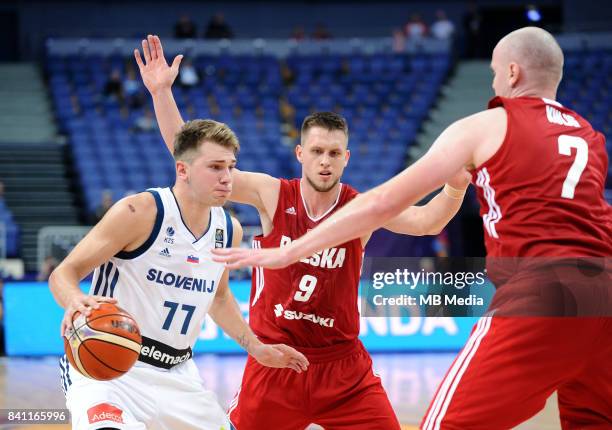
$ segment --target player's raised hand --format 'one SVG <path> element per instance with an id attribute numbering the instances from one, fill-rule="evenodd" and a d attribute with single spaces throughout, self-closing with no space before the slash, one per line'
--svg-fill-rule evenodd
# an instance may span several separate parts
<path id="1" fill-rule="evenodd" d="M 307 359 L 304 355 L 293 348 L 283 344 L 267 345 L 269 344 L 261 344 L 252 348 L 249 352 L 259 363 L 267 367 L 280 368 L 289 368 L 299 373 L 307 370 L 309 363 Z"/>
<path id="2" fill-rule="evenodd" d="M 140 71 L 144 84 L 151 94 L 163 89 L 166 89 L 171 87 L 178 74 L 180 64 L 183 56 L 178 54 L 174 59 L 171 66 L 168 65 L 165 59 L 161 42 L 157 35 L 148 35 L 146 40 L 142 40 L 142 46 L 144 61 L 142 60 L 139 49 L 134 50 L 135 59 Z"/>
<path id="3" fill-rule="evenodd" d="M 113 298 L 100 296 L 87 295 L 80 293 L 73 296 L 70 300 L 67 307 L 65 309 L 64 317 L 61 324 L 60 335 L 65 336 L 67 329 L 72 326 L 72 320 L 73 316 L 77 311 L 86 316 L 90 315 L 92 309 L 98 309 L 101 302 L 111 303 L 116 304 L 117 300 Z"/>
<path id="4" fill-rule="evenodd" d="M 288 258 L 281 248 L 263 249 L 227 248 L 211 249 L 213 256 L 213 261 L 223 263 L 229 269 L 236 269 L 244 267 L 255 267 L 278 268 L 283 268 L 294 262 Z"/>

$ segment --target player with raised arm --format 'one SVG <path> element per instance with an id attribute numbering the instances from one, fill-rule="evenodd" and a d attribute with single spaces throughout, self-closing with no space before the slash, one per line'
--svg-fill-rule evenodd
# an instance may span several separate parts
<path id="1" fill-rule="evenodd" d="M 612 290 L 611 262 L 612 250 L 612 209 L 602 197 L 608 166 L 605 138 L 577 113 L 554 100 L 563 70 L 563 53 L 553 36 L 544 30 L 529 26 L 506 35 L 494 49 L 491 62 L 495 95 L 486 110 L 454 122 L 438 138 L 426 155 L 394 178 L 356 198 L 303 237 L 280 249 L 219 251 L 216 259 L 232 267 L 251 266 L 284 267 L 315 252 L 361 236 L 385 223 L 466 166 L 471 169 L 481 205 L 488 258 L 499 260 L 509 256 L 513 271 L 504 263 L 500 272 L 491 272 L 497 288 L 491 307 L 494 316 L 483 317 L 444 378 L 421 424 L 423 429 L 511 429 L 543 409 L 546 399 L 556 390 L 563 429 L 612 428 Z M 559 302 L 561 309 L 552 308 L 554 316 L 591 316 L 574 318 L 544 317 L 551 308 L 546 293 L 569 293 Z M 533 317 L 515 316 L 523 310 Z"/>
<path id="2" fill-rule="evenodd" d="M 358 286 L 364 248 L 372 232 L 366 232 L 359 238 L 319 252 L 285 270 L 254 269 L 248 321 L 256 335 L 266 343 L 286 342 L 305 354 L 311 364 L 307 372 L 296 378 L 288 373 L 270 371 L 249 358 L 239 393 L 230 406 L 230 420 L 237 429 L 301 429 L 313 422 L 327 428 L 370 428 L 399 429 L 399 424 L 379 379 L 373 372 L 371 359 L 359 340 Z M 233 170 L 234 186 L 229 200 L 254 206 L 259 211 L 263 234 L 254 238 L 254 246 L 263 248 L 289 245 L 358 195 L 357 191 L 339 181 L 349 159 L 347 123 L 340 115 L 321 111 L 304 119 L 300 144 L 296 148 L 296 157 L 302 165 L 302 178 L 289 180 L 275 178 L 265 174 Z M 164 140 L 171 152 L 175 133 L 184 124 L 170 90 L 182 58 L 178 55 L 168 67 L 158 36 L 150 36 L 142 43 L 144 62 L 136 49 L 135 56 L 145 85 L 152 95 L 156 114 Z M 470 177 L 466 172 L 459 172 L 450 184 L 425 206 L 409 208 L 387 223 L 384 228 L 400 233 L 416 235 L 437 234 L 459 209 Z"/>
<path id="3" fill-rule="evenodd" d="M 61 331 L 64 336 L 76 311 L 88 315 L 103 302 L 116 302 L 136 319 L 142 335 L 143 345 L 138 361 L 126 374 L 114 380 L 100 381 L 87 378 L 73 369 L 64 357 L 61 361 L 63 383 L 74 429 L 186 429 L 229 430 L 229 423 L 214 394 L 205 390 L 196 365 L 189 359 L 207 313 L 261 365 L 302 371 L 308 367 L 307 358 L 287 345 L 267 345 L 258 340 L 243 318 L 228 285 L 228 271 L 221 264 L 211 261 L 211 248 L 238 246 L 242 238 L 242 226 L 221 207 L 232 191 L 232 174 L 239 145 L 236 136 L 226 125 L 210 120 L 197 120 L 185 124 L 177 135 L 174 153 L 177 179 L 172 188 L 157 188 L 122 199 L 113 206 L 99 223 L 88 233 L 50 276 L 49 283 L 54 297 L 65 310 Z M 83 294 L 77 284 L 95 268 L 90 295 Z"/>

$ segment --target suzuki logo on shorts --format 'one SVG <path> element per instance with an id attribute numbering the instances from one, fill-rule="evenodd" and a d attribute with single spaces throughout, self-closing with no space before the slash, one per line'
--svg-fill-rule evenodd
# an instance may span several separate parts
<path id="1" fill-rule="evenodd" d="M 276 304 L 274 309 L 275 317 L 282 317 L 287 320 L 302 320 L 309 321 L 315 324 L 317 324 L 323 327 L 330 327 L 330 328 L 334 326 L 334 318 L 326 318 L 311 314 L 286 309 L 285 310 L 281 304 Z"/>

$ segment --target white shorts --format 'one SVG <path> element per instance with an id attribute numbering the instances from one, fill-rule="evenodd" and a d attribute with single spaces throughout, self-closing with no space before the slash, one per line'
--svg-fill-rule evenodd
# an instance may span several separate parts
<path id="1" fill-rule="evenodd" d="M 66 395 L 66 404 L 72 416 L 72 430 L 91 430 L 109 427 L 124 430 L 231 430 L 227 416 L 220 406 L 214 393 L 204 389 L 203 382 L 193 360 L 189 360 L 168 370 L 160 369 L 138 361 L 129 372 L 118 378 L 110 381 L 96 381 L 83 376 L 71 367 L 64 355 L 60 362 L 62 384 Z"/>

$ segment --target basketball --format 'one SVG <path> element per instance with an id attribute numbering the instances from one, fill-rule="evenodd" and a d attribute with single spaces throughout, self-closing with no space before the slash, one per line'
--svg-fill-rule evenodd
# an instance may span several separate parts
<path id="1" fill-rule="evenodd" d="M 87 377 L 98 380 L 109 380 L 117 378 L 127 372 L 138 358 L 142 341 L 138 325 L 131 315 L 116 305 L 107 303 L 100 303 L 100 309 L 92 309 L 91 314 L 87 317 L 78 312 L 74 314 L 71 327 L 67 330 L 64 340 L 65 352 L 72 366 L 82 374 Z"/>

